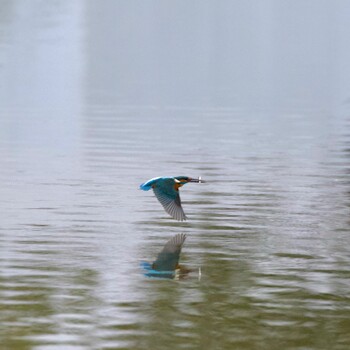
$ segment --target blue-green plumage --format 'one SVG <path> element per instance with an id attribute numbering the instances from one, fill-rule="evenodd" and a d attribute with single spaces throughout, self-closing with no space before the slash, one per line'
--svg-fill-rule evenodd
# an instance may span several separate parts
<path id="1" fill-rule="evenodd" d="M 181 221 L 186 220 L 186 216 L 183 210 L 181 205 L 181 201 L 179 193 L 179 188 L 185 184 L 189 182 L 202 182 L 201 178 L 195 179 L 185 176 L 177 176 L 175 177 L 159 177 L 153 178 L 144 183 L 140 185 L 140 189 L 147 191 L 153 189 L 154 193 L 164 208 L 167 213 L 171 215 L 175 219 Z"/>
<path id="2" fill-rule="evenodd" d="M 157 178 L 153 178 L 140 185 L 140 189 L 145 190 L 143 191 L 147 191 L 151 189 L 154 184 L 158 182 L 158 180 L 162 179 L 162 177 L 155 177 Z"/>

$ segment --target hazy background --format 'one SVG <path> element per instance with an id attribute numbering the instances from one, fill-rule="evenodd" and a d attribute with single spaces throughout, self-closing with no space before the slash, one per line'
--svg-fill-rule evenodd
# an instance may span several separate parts
<path id="1" fill-rule="evenodd" d="M 120 1 L 0 0 L 0 344 L 2 349 L 250 349 L 347 350 L 350 346 L 350 199 L 350 24 L 350 2 L 345 0 L 183 1 Z M 145 278 L 138 264 L 143 260 L 152 261 L 169 238 L 180 232 L 188 234 L 181 260 L 186 266 L 203 268 L 200 282 L 195 274 L 186 281 L 162 281 Z M 181 194 L 188 223 L 177 223 L 168 216 L 151 193 L 138 191 L 139 184 L 152 177 L 163 175 L 202 176 L 208 183 L 185 185 Z"/>
<path id="2" fill-rule="evenodd" d="M 349 97 L 349 51 L 347 47 L 349 36 L 348 14 L 350 6 L 347 1 L 221 1 L 178 1 L 174 3 L 166 1 L 137 1 L 131 3 L 121 2 L 113 5 L 114 11 L 105 12 L 98 2 L 89 2 L 87 41 L 89 81 L 97 90 L 112 88 L 120 91 L 120 103 L 135 103 L 134 96 L 139 96 L 138 103 L 145 104 L 242 108 L 251 111 L 293 111 L 307 108 L 330 112 L 338 110 L 339 106 Z M 105 74 L 101 75 L 101 67 L 111 65 L 111 70 L 104 69 Z M 119 64 L 116 70 L 115 61 Z"/>

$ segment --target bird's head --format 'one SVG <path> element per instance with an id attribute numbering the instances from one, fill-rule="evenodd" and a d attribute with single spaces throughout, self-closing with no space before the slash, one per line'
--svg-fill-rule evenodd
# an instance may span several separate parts
<path id="1" fill-rule="evenodd" d="M 178 177 L 174 177 L 175 182 L 180 186 L 182 186 L 187 183 L 190 182 L 200 183 L 204 182 L 200 177 L 197 179 L 185 176 L 176 176 Z"/>

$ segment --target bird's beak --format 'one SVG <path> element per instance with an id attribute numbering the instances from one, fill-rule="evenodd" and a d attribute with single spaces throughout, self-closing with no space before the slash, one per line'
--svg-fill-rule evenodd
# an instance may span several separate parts
<path id="1" fill-rule="evenodd" d="M 197 178 L 199 179 L 191 178 L 190 182 L 200 183 L 204 183 L 205 181 L 200 178 L 202 177 Z"/>

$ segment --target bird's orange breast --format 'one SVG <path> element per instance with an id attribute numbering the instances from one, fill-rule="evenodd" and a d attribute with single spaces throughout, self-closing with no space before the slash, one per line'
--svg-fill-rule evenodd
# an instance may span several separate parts
<path id="1" fill-rule="evenodd" d="M 183 186 L 184 185 L 180 183 L 176 183 L 174 184 L 174 188 L 177 192 L 179 188 Z"/>

